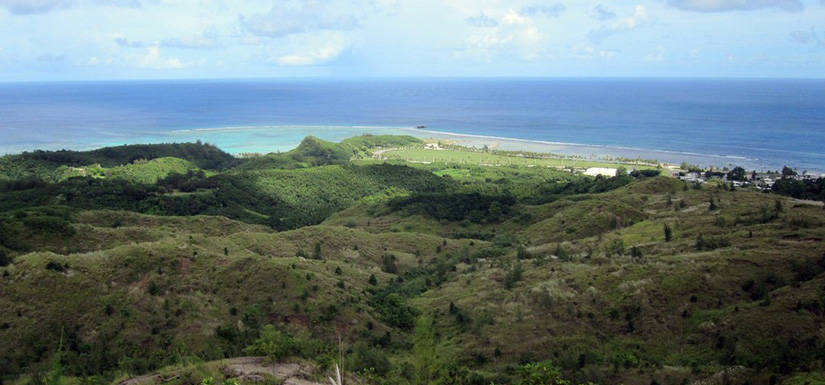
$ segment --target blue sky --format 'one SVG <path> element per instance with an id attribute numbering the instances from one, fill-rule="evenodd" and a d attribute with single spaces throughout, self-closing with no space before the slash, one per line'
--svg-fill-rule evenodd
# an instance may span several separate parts
<path id="1" fill-rule="evenodd" d="M 0 0 L 0 81 L 201 78 L 455 76 L 683 76 L 722 77 L 825 77 L 825 0 L 562 0 L 558 1 L 484 0 L 273 0 L 268 1 L 170 0 Z"/>

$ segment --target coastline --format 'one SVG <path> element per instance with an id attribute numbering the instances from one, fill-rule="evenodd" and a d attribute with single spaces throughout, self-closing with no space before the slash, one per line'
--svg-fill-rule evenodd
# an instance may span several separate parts
<path id="1" fill-rule="evenodd" d="M 117 141 L 109 140 L 81 143 L 54 143 L 37 146 L 22 151 L 68 149 L 83 150 L 128 144 L 174 142 L 194 142 L 198 140 L 213 144 L 230 154 L 284 152 L 295 148 L 304 137 L 311 135 L 325 140 L 337 142 L 350 137 L 366 134 L 383 135 L 410 135 L 421 139 L 444 140 L 467 147 L 487 147 L 508 151 L 523 151 L 582 157 L 588 160 L 615 162 L 617 158 L 629 159 L 654 160 L 666 165 L 693 164 L 702 167 L 742 167 L 748 170 L 764 171 L 783 168 L 766 160 L 741 156 L 718 155 L 676 151 L 538 140 L 447 132 L 426 128 L 389 126 L 345 125 L 265 125 L 261 126 L 241 126 L 211 127 L 148 132 L 130 137 L 119 137 Z M 825 172 L 825 164 L 807 171 L 815 173 Z"/>
<path id="2" fill-rule="evenodd" d="M 701 166 L 732 167 L 739 166 L 766 167 L 761 165 L 758 159 L 735 156 L 714 155 L 663 150 L 654 150 L 628 147 L 545 141 L 482 135 L 460 134 L 412 128 L 417 132 L 424 133 L 430 136 L 413 135 L 417 137 L 432 139 L 448 139 L 469 147 L 479 147 L 486 146 L 500 150 L 511 151 L 524 151 L 555 154 L 569 156 L 579 156 L 593 160 L 601 160 L 618 158 L 648 160 L 656 160 L 663 164 L 678 165 L 684 162 Z"/>
<path id="3" fill-rule="evenodd" d="M 480 147 L 486 146 L 508 151 L 524 151 L 582 157 L 591 160 L 603 160 L 612 161 L 617 158 L 655 160 L 665 164 L 678 164 L 685 162 L 702 166 L 732 167 L 739 166 L 766 167 L 758 164 L 758 160 L 742 157 L 723 156 L 661 150 L 654 150 L 614 146 L 535 140 L 495 136 L 455 133 L 415 127 L 369 126 L 358 125 L 352 126 L 286 125 L 282 126 L 264 126 L 246 127 L 240 126 L 176 130 L 167 134 L 177 136 L 192 136 L 189 140 L 194 141 L 195 135 L 201 140 L 215 144 L 230 153 L 237 154 L 244 152 L 259 152 L 263 153 L 290 150 L 296 147 L 305 136 L 313 135 L 325 140 L 338 141 L 354 136 L 366 134 L 376 134 L 410 135 L 420 139 L 447 140 L 466 147 Z M 226 147 L 221 145 L 220 133 L 239 134 L 254 132 L 263 136 L 262 140 L 244 143 L 241 150 L 235 145 Z M 269 143 L 268 150 L 260 151 L 262 145 Z M 304 135 L 292 135 L 295 128 Z M 199 138 L 206 135 L 207 139 Z M 219 140 L 212 141 L 209 137 Z M 277 138 L 276 142 L 271 141 Z"/>

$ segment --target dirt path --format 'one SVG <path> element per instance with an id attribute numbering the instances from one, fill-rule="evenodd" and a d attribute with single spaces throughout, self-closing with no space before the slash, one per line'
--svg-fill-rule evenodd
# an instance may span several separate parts
<path id="1" fill-rule="evenodd" d="M 284 380 L 284 385 L 325 385 L 307 380 L 311 375 L 311 369 L 295 363 L 279 363 L 265 364 L 263 357 L 241 357 L 206 363 L 206 365 L 215 365 L 227 378 L 236 379 L 246 382 L 264 382 L 267 375 Z M 134 377 L 117 383 L 116 385 L 149 385 L 162 384 L 179 378 L 182 374 L 186 373 L 187 369 L 180 369 L 171 372 L 150 374 Z"/>
<path id="2" fill-rule="evenodd" d="M 383 153 L 390 151 L 397 150 L 400 148 L 385 148 L 387 149 L 383 149 L 377 150 L 372 152 L 374 158 L 375 157 L 381 158 Z"/>

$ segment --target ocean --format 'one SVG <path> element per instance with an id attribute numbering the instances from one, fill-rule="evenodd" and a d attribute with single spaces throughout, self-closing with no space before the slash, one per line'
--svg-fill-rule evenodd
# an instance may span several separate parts
<path id="1" fill-rule="evenodd" d="M 543 144 L 555 152 L 651 158 L 676 163 L 683 161 L 705 165 L 729 166 L 740 165 L 756 170 L 777 169 L 785 165 L 808 171 L 825 172 L 825 80 L 733 79 L 557 79 L 497 78 L 489 79 L 351 79 L 225 80 L 133 81 L 0 84 L 0 154 L 39 149 L 85 149 L 129 143 L 207 141 L 233 153 L 286 151 L 296 146 L 306 134 L 333 141 L 364 133 L 411 134 L 422 137 L 448 137 L 452 134 L 471 135 L 478 143 L 504 138 L 518 139 L 526 147 L 541 149 Z M 411 128 L 426 125 L 426 132 Z"/>

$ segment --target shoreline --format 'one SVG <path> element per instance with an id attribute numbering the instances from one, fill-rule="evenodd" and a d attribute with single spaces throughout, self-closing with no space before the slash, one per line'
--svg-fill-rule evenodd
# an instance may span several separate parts
<path id="1" fill-rule="evenodd" d="M 210 127 L 149 132 L 116 141 L 98 141 L 85 143 L 63 144 L 54 143 L 20 151 L 72 149 L 83 150 L 128 144 L 148 143 L 193 142 L 197 140 L 214 144 L 230 154 L 284 152 L 295 148 L 305 136 L 313 135 L 325 140 L 337 142 L 350 137 L 366 134 L 383 135 L 410 135 L 420 139 L 449 140 L 466 147 L 489 147 L 507 151 L 523 151 L 582 157 L 587 160 L 617 162 L 617 158 L 648 160 L 655 160 L 664 165 L 678 165 L 685 163 L 702 167 L 742 167 L 748 170 L 764 171 L 783 168 L 782 166 L 766 160 L 744 156 L 707 154 L 685 151 L 663 150 L 593 144 L 562 142 L 484 135 L 457 133 L 407 126 L 329 125 L 264 125 L 260 126 L 242 126 Z M 825 173 L 825 165 L 806 170 L 812 173 Z M 789 167 L 794 167 L 794 162 L 788 162 Z"/>
<path id="2" fill-rule="evenodd" d="M 716 155 L 666 150 L 653 150 L 640 148 L 617 146 L 548 141 L 469 134 L 461 134 L 412 128 L 416 131 L 435 135 L 425 139 L 451 139 L 470 147 L 485 145 L 498 150 L 511 151 L 526 151 L 544 153 L 550 153 L 568 156 L 581 156 L 587 159 L 621 158 L 628 159 L 655 160 L 663 164 L 678 164 L 685 162 L 702 166 L 715 166 L 719 167 L 728 166 L 717 163 L 721 161 L 733 162 L 738 161 L 735 165 L 759 162 L 759 159 L 739 156 Z M 714 163 L 702 163 L 716 160 Z M 415 135 L 420 138 L 425 137 Z"/>

